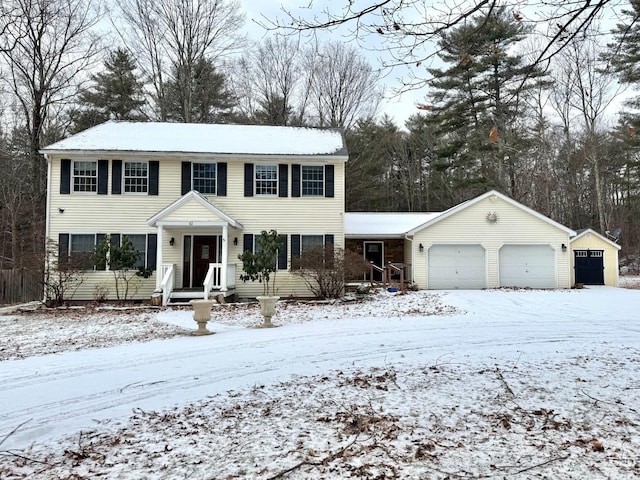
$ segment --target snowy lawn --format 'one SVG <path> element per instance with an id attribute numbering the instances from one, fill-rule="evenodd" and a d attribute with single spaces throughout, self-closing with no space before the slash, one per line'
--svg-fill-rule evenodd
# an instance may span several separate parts
<path id="1" fill-rule="evenodd" d="M 416 292 L 405 295 L 383 293 L 363 302 L 335 303 L 279 302 L 276 329 L 246 328 L 261 322 L 256 305 L 216 305 L 209 328 L 217 334 L 194 338 L 187 333 L 195 328 L 190 309 L 76 310 L 14 314 L 0 317 L 0 478 L 68 479 L 387 478 L 443 479 L 476 478 L 630 479 L 640 477 L 640 290 L 600 287 L 568 291 L 499 290 L 495 291 Z"/>

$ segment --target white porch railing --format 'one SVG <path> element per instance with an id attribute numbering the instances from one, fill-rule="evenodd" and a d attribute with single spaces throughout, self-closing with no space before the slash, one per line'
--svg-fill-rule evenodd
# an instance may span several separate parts
<path id="1" fill-rule="evenodd" d="M 162 280 L 161 284 L 162 294 L 162 305 L 165 306 L 167 305 L 171 295 L 175 286 L 175 264 L 162 264 Z"/>
<path id="2" fill-rule="evenodd" d="M 204 293 L 203 298 L 208 300 L 211 290 L 219 290 L 223 292 L 227 291 L 229 287 L 235 287 L 235 265 L 231 264 L 227 265 L 227 269 L 225 281 L 223 282 L 223 263 L 210 263 L 204 282 L 203 281 Z"/>
<path id="3" fill-rule="evenodd" d="M 208 300 L 211 290 L 216 289 L 220 289 L 220 281 L 222 266 L 222 264 L 218 263 L 210 263 L 208 269 L 207 274 L 203 283 L 204 291 L 204 299 Z"/>

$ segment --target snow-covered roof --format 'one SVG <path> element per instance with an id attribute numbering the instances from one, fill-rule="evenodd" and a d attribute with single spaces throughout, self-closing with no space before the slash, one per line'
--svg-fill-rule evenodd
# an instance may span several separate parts
<path id="1" fill-rule="evenodd" d="M 411 230 L 423 224 L 440 215 L 442 212 L 424 212 L 418 213 L 396 212 L 386 212 L 382 213 L 374 212 L 351 212 L 344 215 L 345 236 L 354 238 L 359 237 L 401 237 Z"/>
<path id="2" fill-rule="evenodd" d="M 339 129 L 328 129 L 296 127 L 219 124 L 200 124 L 110 121 L 89 129 L 43 148 L 41 153 L 100 152 L 147 152 L 170 153 L 220 154 L 271 155 L 334 156 L 344 156 L 346 161 L 347 152 L 342 133 Z"/>

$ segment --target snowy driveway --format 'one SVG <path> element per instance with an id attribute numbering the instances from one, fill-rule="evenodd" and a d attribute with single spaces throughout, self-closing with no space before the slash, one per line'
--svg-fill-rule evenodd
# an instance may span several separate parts
<path id="1" fill-rule="evenodd" d="M 342 368 L 452 362 L 467 362 L 484 364 L 529 362 L 579 355 L 587 351 L 624 348 L 637 358 L 640 353 L 640 291 L 603 287 L 569 291 L 448 291 L 442 300 L 468 313 L 450 316 L 393 316 L 365 318 L 332 317 L 332 306 L 319 307 L 317 321 L 288 325 L 275 329 L 220 328 L 210 325 L 218 334 L 205 337 L 188 337 L 0 362 L 0 440 L 19 425 L 24 424 L 4 442 L 3 449 L 20 448 L 31 442 L 54 438 L 94 425 L 96 420 L 129 417 L 133 409 L 156 410 L 195 401 L 219 393 L 288 379 L 292 374 L 311 375 Z M 174 312 L 174 316 L 188 317 L 189 312 Z"/>

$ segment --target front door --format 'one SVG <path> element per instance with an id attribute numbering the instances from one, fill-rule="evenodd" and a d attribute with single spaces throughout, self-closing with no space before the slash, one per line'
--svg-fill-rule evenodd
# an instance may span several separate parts
<path id="1" fill-rule="evenodd" d="M 371 262 L 382 269 L 384 265 L 383 242 L 364 242 L 364 257 L 367 262 Z M 373 271 L 373 281 L 382 281 L 382 272 L 375 269 Z M 366 274 L 366 280 L 370 280 L 370 274 Z"/>
<path id="2" fill-rule="evenodd" d="M 202 286 L 208 271 L 209 265 L 211 263 L 218 263 L 218 236 L 193 236 L 193 260 L 192 264 L 193 268 L 191 287 L 198 288 Z"/>

